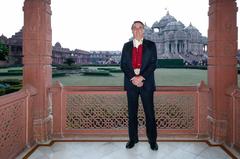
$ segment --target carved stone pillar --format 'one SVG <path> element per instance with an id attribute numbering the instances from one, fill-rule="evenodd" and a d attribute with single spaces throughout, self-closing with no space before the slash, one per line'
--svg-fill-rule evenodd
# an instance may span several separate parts
<path id="1" fill-rule="evenodd" d="M 166 41 L 165 46 L 164 54 L 169 54 L 170 53 L 169 48 L 169 42 L 167 42 Z"/>
<path id="2" fill-rule="evenodd" d="M 178 42 L 179 41 L 175 40 L 175 46 L 174 51 L 175 49 L 174 53 L 176 54 L 179 53 L 178 50 Z"/>
<path id="3" fill-rule="evenodd" d="M 209 108 L 209 117 L 208 115 L 210 130 L 210 134 L 213 141 L 220 143 L 226 142 L 227 138 L 228 138 L 227 133 L 230 128 L 231 130 L 231 123 L 229 123 L 229 118 L 228 114 L 231 113 L 229 107 L 230 106 L 229 102 L 230 102 L 226 94 L 227 90 L 228 89 L 237 85 L 237 61 L 236 57 L 237 49 L 237 33 L 236 18 L 237 8 L 235 0 L 209 0 L 209 14 L 208 12 L 209 19 L 208 42 L 208 81 L 209 87 L 212 91 L 212 103 Z"/>
<path id="4" fill-rule="evenodd" d="M 52 119 L 50 113 L 51 110 L 49 104 L 48 94 L 48 90 L 51 85 L 52 79 L 52 70 L 51 65 L 52 61 L 51 57 L 52 53 L 52 41 L 51 18 L 51 8 L 50 6 L 51 0 L 25 0 L 23 9 L 24 11 L 24 19 L 23 42 L 23 62 L 24 66 L 23 77 L 23 84 L 25 85 L 29 84 L 36 88 L 37 94 L 33 100 L 33 126 L 34 138 L 36 142 L 42 142 L 48 140 L 50 133 L 52 129 Z"/>
<path id="5" fill-rule="evenodd" d="M 184 40 L 184 53 L 185 55 L 187 53 L 187 49 L 188 45 L 187 47 L 187 42 L 188 41 Z"/>

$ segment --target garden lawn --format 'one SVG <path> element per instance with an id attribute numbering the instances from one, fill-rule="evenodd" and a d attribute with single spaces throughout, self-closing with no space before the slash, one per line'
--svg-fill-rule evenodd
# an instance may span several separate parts
<path id="1" fill-rule="evenodd" d="M 187 69 L 168 69 L 162 68 L 164 69 L 156 69 L 155 73 L 156 85 L 159 86 L 195 86 L 200 83 L 201 80 L 204 80 L 207 85 L 207 70 Z M 68 86 L 122 86 L 123 84 L 123 73 L 111 73 L 111 76 L 85 76 L 81 74 L 73 74 L 67 75 L 63 77 L 57 77 L 53 78 L 53 82 L 54 84 L 57 80 L 61 81 L 63 85 Z M 0 79 L 22 79 L 22 76 L 0 76 Z M 5 72 L 9 69 L 0 69 L 0 72 Z M 238 75 L 238 84 L 240 87 L 240 75 Z M 12 69 L 17 69 L 15 68 L 9 68 Z"/>
<path id="2" fill-rule="evenodd" d="M 205 70 L 189 69 L 157 69 L 155 72 L 156 85 L 161 86 L 194 86 L 198 84 L 202 80 L 204 80 L 206 84 L 207 82 L 207 71 Z M 53 78 L 53 82 L 58 80 L 60 81 L 64 84 L 62 85 L 83 86 L 122 86 L 123 84 L 123 73 L 111 73 L 112 76 L 84 76 L 80 74 L 77 75 L 75 74 L 63 77 L 55 78 Z"/>

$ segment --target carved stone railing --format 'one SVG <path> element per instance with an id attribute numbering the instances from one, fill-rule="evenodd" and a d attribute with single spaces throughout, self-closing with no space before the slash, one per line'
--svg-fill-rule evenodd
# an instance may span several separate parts
<path id="1" fill-rule="evenodd" d="M 0 153 L 0 158 L 7 159 L 13 158 L 24 149 L 27 145 L 31 145 L 32 141 L 33 143 L 32 120 L 31 105 L 32 99 L 31 97 L 36 94 L 36 91 L 31 87 L 25 87 L 19 91 L 11 94 L 5 95 L 0 97 Z"/>
<path id="2" fill-rule="evenodd" d="M 53 135 L 56 137 L 60 137 L 75 134 L 88 134 L 95 135 L 99 134 L 112 135 L 126 135 L 128 123 L 127 114 L 127 106 L 126 93 L 122 87 L 95 87 L 73 86 L 64 86 L 58 81 L 50 90 L 53 103 Z M 199 86 L 175 87 L 157 87 L 154 99 L 156 119 L 158 131 L 158 134 L 187 135 L 192 135 L 196 136 L 203 135 L 207 135 L 207 110 L 209 99 L 209 90 L 202 81 Z M 144 114 L 141 102 L 140 101 L 139 114 L 139 124 L 140 134 L 145 134 L 145 123 Z"/>

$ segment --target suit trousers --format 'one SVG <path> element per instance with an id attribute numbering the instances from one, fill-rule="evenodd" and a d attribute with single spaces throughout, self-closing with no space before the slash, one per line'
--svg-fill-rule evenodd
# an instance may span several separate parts
<path id="1" fill-rule="evenodd" d="M 146 127 L 146 132 L 148 139 L 149 142 L 156 142 L 157 134 L 156 123 L 155 118 L 155 114 L 153 100 L 153 91 L 149 91 L 145 90 L 142 88 L 137 88 L 133 90 L 127 90 L 128 110 L 128 127 L 129 139 L 132 141 L 137 141 L 138 139 L 138 117 L 137 119 L 138 111 L 139 102 L 138 104 L 139 95 L 141 98 L 141 100 L 142 102 L 145 115 Z"/>

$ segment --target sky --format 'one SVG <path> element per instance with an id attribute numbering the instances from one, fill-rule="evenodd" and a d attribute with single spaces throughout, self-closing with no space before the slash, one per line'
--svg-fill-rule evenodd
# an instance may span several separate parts
<path id="1" fill-rule="evenodd" d="M 51 18 L 52 32 L 52 43 L 54 46 L 57 41 L 65 48 L 69 48 L 70 50 L 79 49 L 89 51 L 95 50 L 110 51 L 121 51 L 124 43 L 132 36 L 131 29 L 131 24 L 136 20 L 140 20 L 145 23 L 150 27 L 152 26 L 155 21 L 159 21 L 162 17 L 166 15 L 167 11 L 179 21 L 180 21 L 187 27 L 190 23 L 200 31 L 203 36 L 207 36 L 208 22 L 208 0 L 130 0 L 51 0 L 51 4 L 52 14 Z M 0 11 L 0 17 L 1 21 L 0 28 L 0 35 L 4 35 L 9 38 L 21 29 L 23 25 L 23 11 L 22 9 L 24 0 L 0 0 L 1 4 Z M 240 17 L 239 11 L 236 16 Z M 239 22 L 238 17 L 237 22 L 239 27 Z"/>

